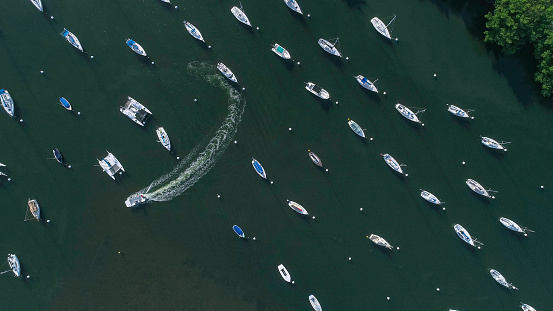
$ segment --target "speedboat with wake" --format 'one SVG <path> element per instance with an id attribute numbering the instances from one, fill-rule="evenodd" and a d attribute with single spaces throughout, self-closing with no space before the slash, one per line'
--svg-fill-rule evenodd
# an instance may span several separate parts
<path id="1" fill-rule="evenodd" d="M 264 169 L 260 163 L 254 158 L 252 156 L 252 166 L 253 166 L 255 170 L 258 175 L 265 179 L 267 179 L 265 170 Z"/>
<path id="2" fill-rule="evenodd" d="M 366 137 L 364 132 L 363 130 L 355 121 L 351 120 L 348 117 L 348 124 L 352 130 L 353 131 L 359 136 L 363 138 L 365 138 Z"/>
<path id="3" fill-rule="evenodd" d="M 28 209 L 30 214 L 29 215 L 25 220 L 35 219 L 38 221 L 40 221 L 40 207 L 38 203 L 35 199 L 28 199 Z"/>
<path id="4" fill-rule="evenodd" d="M 20 277 L 21 275 L 20 263 L 16 255 L 14 254 L 8 254 L 7 261 L 11 270 L 14 274 L 15 277 Z"/>
<path id="5" fill-rule="evenodd" d="M 241 238 L 246 238 L 245 234 L 242 229 L 239 226 L 235 225 L 234 224 L 232 228 L 235 233 Z"/>
<path id="6" fill-rule="evenodd" d="M 167 133 L 166 132 L 163 127 L 159 127 L 156 129 L 156 133 L 158 137 L 160 143 L 169 151 L 171 150 L 171 143 Z"/>
<path id="7" fill-rule="evenodd" d="M 370 81 L 365 77 L 361 75 L 356 75 L 358 76 L 354 76 L 354 77 L 360 85 L 366 89 L 376 93 L 379 93 L 374 83 L 378 80 L 376 80 L 372 82 Z"/>
<path id="8" fill-rule="evenodd" d="M 503 146 L 510 143 L 509 142 L 505 142 L 503 141 L 499 142 L 493 139 L 486 137 L 481 136 L 481 143 L 487 147 L 494 149 L 505 151 L 507 151 L 507 149 Z"/>
<path id="9" fill-rule="evenodd" d="M 497 192 L 490 189 L 486 189 L 480 184 L 474 180 L 470 179 L 467 179 L 466 182 L 467 186 L 473 191 L 478 194 L 488 198 L 495 199 L 495 196 L 490 195 L 490 192 Z"/>
<path id="10" fill-rule="evenodd" d="M 535 232 L 525 227 L 522 227 L 515 222 L 507 218 L 503 217 L 502 217 L 499 219 L 501 223 L 502 224 L 507 228 L 511 230 L 517 232 L 525 234 L 523 235 L 526 236 L 527 236 L 527 232 Z"/>
<path id="11" fill-rule="evenodd" d="M 289 8 L 294 11 L 302 15 L 303 15 L 303 13 L 297 1 L 293 0 L 284 0 L 284 1 Z"/>
<path id="12" fill-rule="evenodd" d="M 55 159 L 58 163 L 63 164 L 64 160 L 62 155 L 60 151 L 59 152 L 58 148 L 54 148 L 53 150 L 53 154 Z"/>
<path id="13" fill-rule="evenodd" d="M 388 39 L 392 40 L 391 36 L 391 32 L 388 28 L 395 20 L 396 19 L 396 15 L 395 14 L 391 21 L 387 24 L 386 24 L 381 20 L 377 17 L 371 18 L 371 22 L 374 28 L 382 35 Z"/>
<path id="14" fill-rule="evenodd" d="M 309 298 L 309 300 L 312 306 L 315 311 L 322 311 L 322 308 L 316 297 L 314 295 L 310 295 Z"/>
<path id="15" fill-rule="evenodd" d="M 277 43 L 275 43 L 272 47 L 272 51 L 279 56 L 284 59 L 290 59 L 291 57 L 290 53 L 284 48 Z"/>
<path id="16" fill-rule="evenodd" d="M 425 111 L 425 109 L 420 110 L 415 113 L 410 109 L 399 103 L 395 105 L 396 110 L 403 116 L 407 119 L 413 122 L 421 124 L 421 127 L 425 125 L 418 119 L 417 114 Z"/>
<path id="17" fill-rule="evenodd" d="M 386 240 L 379 236 L 374 234 L 371 234 L 370 237 L 366 237 L 368 238 L 375 244 L 386 248 L 389 249 L 393 249 L 393 246 L 389 244 Z"/>
<path id="18" fill-rule="evenodd" d="M 103 170 L 105 172 L 114 180 L 115 180 L 115 174 L 120 171 L 123 172 L 125 171 L 123 167 L 119 161 L 112 153 L 108 152 L 107 157 L 101 157 L 103 158 L 98 160 L 98 162 L 100 166 Z"/>
<path id="19" fill-rule="evenodd" d="M 404 174 L 402 167 L 402 166 L 406 166 L 404 164 L 400 164 L 391 155 L 387 154 L 381 154 L 387 165 L 395 171 L 402 175 L 407 176 L 408 176 L 408 174 Z"/>
<path id="20" fill-rule="evenodd" d="M 59 100 L 61 105 L 66 109 L 70 111 L 72 110 L 72 107 L 69 101 L 63 97 L 60 97 Z"/>
<path id="21" fill-rule="evenodd" d="M 470 235 L 466 229 L 459 224 L 454 224 L 454 229 L 459 237 L 461 239 L 468 244 L 479 249 L 481 248 L 482 243 L 478 241 Z"/>
<path id="22" fill-rule="evenodd" d="M 147 108 L 137 101 L 129 96 L 128 95 L 128 99 L 125 105 L 120 107 L 120 111 L 136 123 L 142 126 L 144 126 L 148 118 L 152 113 Z"/>
<path id="23" fill-rule="evenodd" d="M 12 117 L 14 116 L 14 103 L 12 98 L 8 91 L 4 89 L 0 89 L 0 100 L 5 111 Z"/>
<path id="24" fill-rule="evenodd" d="M 137 54 L 147 57 L 146 51 L 142 48 L 142 46 L 138 44 L 138 43 L 131 39 L 127 38 L 126 41 L 126 43 L 132 51 L 133 51 Z"/>
<path id="25" fill-rule="evenodd" d="M 309 156 L 314 164 L 320 167 L 323 167 L 322 161 L 320 159 L 316 154 L 309 150 L 308 149 Z"/>
<path id="26" fill-rule="evenodd" d="M 305 88 L 307 90 L 313 94 L 317 96 L 322 99 L 326 100 L 330 98 L 329 94 L 326 90 L 315 84 L 311 82 L 307 82 Z"/>
<path id="27" fill-rule="evenodd" d="M 467 109 L 462 109 L 456 106 L 452 105 L 448 105 L 448 111 L 452 114 L 461 118 L 467 118 L 474 119 L 474 117 L 470 116 L 469 113 L 475 110 Z"/>
<path id="28" fill-rule="evenodd" d="M 233 73 L 227 66 L 220 62 L 217 64 L 217 68 L 226 78 L 235 83 L 238 83 L 236 76 Z"/>
<path id="29" fill-rule="evenodd" d="M 342 57 L 342 55 L 338 49 L 337 50 L 336 44 L 338 43 L 339 39 L 337 37 L 334 43 L 332 43 L 322 38 L 321 37 L 318 41 L 318 43 L 323 50 L 332 55 L 339 56 L 337 57 Z"/>
<path id="30" fill-rule="evenodd" d="M 279 271 L 279 272 L 284 280 L 289 283 L 291 282 L 291 277 L 287 270 L 284 266 L 285 265 L 281 264 L 277 267 Z"/>
<path id="31" fill-rule="evenodd" d="M 42 0 L 30 0 L 40 12 L 43 12 L 43 5 L 41 1 Z"/>
<path id="32" fill-rule="evenodd" d="M 190 34 L 191 35 L 198 40 L 199 40 L 205 43 L 205 41 L 202 35 L 198 29 L 193 25 L 185 20 L 183 22 L 187 30 Z"/>
<path id="33" fill-rule="evenodd" d="M 507 282 L 503 275 L 496 270 L 494 269 L 490 269 L 490 273 L 494 280 L 503 286 L 509 289 L 518 290 L 518 288 L 517 288 L 510 283 Z"/>
<path id="34" fill-rule="evenodd" d="M 231 12 L 235 17 L 238 20 L 242 23 L 246 25 L 251 27 L 251 24 L 242 7 L 239 8 L 235 6 L 231 8 Z"/>
<path id="35" fill-rule="evenodd" d="M 529 305 L 524 303 L 521 303 L 521 307 L 523 311 L 536 311 L 536 309 Z"/>
<path id="36" fill-rule="evenodd" d="M 84 52 L 81 44 L 77 37 L 72 33 L 66 29 L 64 27 L 64 29 L 61 33 L 62 36 L 73 46 L 82 52 Z"/>
<path id="37" fill-rule="evenodd" d="M 423 198 L 427 201 L 433 204 L 440 205 L 446 202 L 441 202 L 436 196 L 426 190 L 420 189 L 421 191 L 421 197 Z"/>
<path id="38" fill-rule="evenodd" d="M 129 197 L 125 200 L 125 204 L 127 208 L 133 208 L 146 203 L 149 201 L 148 196 L 147 198 L 146 194 L 140 193 L 137 194 Z"/>
<path id="39" fill-rule="evenodd" d="M 289 207 L 291 208 L 298 213 L 302 215 L 308 215 L 308 212 L 299 204 L 293 201 L 289 200 L 287 200 Z"/>

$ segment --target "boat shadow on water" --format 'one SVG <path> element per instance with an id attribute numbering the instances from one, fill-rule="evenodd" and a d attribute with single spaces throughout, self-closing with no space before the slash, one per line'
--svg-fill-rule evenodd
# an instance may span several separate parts
<path id="1" fill-rule="evenodd" d="M 490 154 L 491 155 L 495 158 L 499 160 L 503 160 L 502 159 L 505 155 L 507 152 L 502 150 L 490 148 L 483 145 L 482 144 L 482 148 L 484 148 L 486 153 Z"/>
<path id="2" fill-rule="evenodd" d="M 298 20 L 303 26 L 307 26 L 304 15 L 299 14 L 296 12 L 292 11 L 292 10 L 287 8 L 287 9 L 294 19 Z M 306 14 L 305 11 L 304 14 Z"/>
<path id="3" fill-rule="evenodd" d="M 366 4 L 366 0 L 343 0 L 350 8 L 354 8 L 361 10 L 361 11 L 364 14 L 360 7 L 365 4 Z"/>
<path id="4" fill-rule="evenodd" d="M 328 112 L 333 106 L 332 101 L 332 99 L 327 99 L 327 100 L 320 98 L 316 96 L 311 96 L 315 98 L 315 99 L 320 105 L 322 109 Z"/>
<path id="5" fill-rule="evenodd" d="M 455 120 L 458 124 L 466 129 L 468 129 L 471 122 L 471 121 L 473 122 L 475 121 L 468 118 L 461 118 L 454 115 L 450 113 L 450 117 Z"/>

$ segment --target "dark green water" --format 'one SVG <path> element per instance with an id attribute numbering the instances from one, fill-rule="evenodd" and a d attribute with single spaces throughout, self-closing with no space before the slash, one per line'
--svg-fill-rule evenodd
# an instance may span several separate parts
<path id="1" fill-rule="evenodd" d="M 0 252 L 18 254 L 26 280 L 1 275 L 0 307 L 12 310 L 105 310 L 109 309 L 226 310 L 312 310 L 307 297 L 313 293 L 327 310 L 517 310 L 520 300 L 542 311 L 553 307 L 551 203 L 553 199 L 550 162 L 553 154 L 551 109 L 540 104 L 525 68 L 514 59 L 495 59 L 478 39 L 470 35 L 461 17 L 425 2 L 302 1 L 303 9 L 311 18 L 296 16 L 279 0 L 241 2 L 257 31 L 242 26 L 229 11 L 237 3 L 225 0 L 173 1 L 180 9 L 170 9 L 153 0 L 127 1 L 43 1 L 47 14 L 40 14 L 28 0 L 5 5 L 0 15 L 0 87 L 8 90 L 16 102 L 16 120 L 0 111 L 0 158 L 12 180 L 0 182 Z M 228 115 L 228 93 L 197 78 L 186 68 L 194 61 L 215 65 L 220 60 L 232 69 L 244 88 L 245 107 L 235 138 L 210 171 L 182 195 L 168 202 L 155 202 L 135 210 L 125 209 L 124 199 L 171 170 L 194 148 L 203 149 Z M 130 95 L 151 109 L 154 116 L 143 129 L 117 111 Z M 121 161 L 127 172 L 114 183 L 96 164 L 108 149 Z M 398 15 L 393 34 L 400 42 L 388 43 L 371 27 L 370 18 Z M 411 125 L 392 108 L 396 103 L 428 109 L 421 115 L 425 128 Z M 492 202 L 475 196 L 463 182 L 470 177 L 500 192 Z M 350 60 L 337 60 L 321 50 L 315 41 L 339 37 L 342 51 Z M 479 143 L 480 134 L 512 142 L 506 155 L 491 152 Z M 458 239 L 452 227 L 457 222 L 486 245 L 474 251 Z M 364 91 L 351 76 L 360 74 L 379 79 L 379 89 L 389 94 L 376 96 Z M 23 222 L 27 198 L 36 198 L 43 209 L 43 222 Z M 408 166 L 406 180 L 394 175 L 378 154 L 389 153 Z M 536 231 L 525 238 L 511 233 L 497 221 L 502 215 Z M 331 102 L 321 102 L 302 88 L 305 81 L 313 81 L 331 92 Z M 446 104 L 475 109 L 475 120 L 461 123 L 447 112 Z M 374 232 L 402 249 L 385 253 L 364 238 Z M 172 156 L 156 141 L 155 128 L 162 125 L 170 135 L 175 151 Z M 88 54 L 81 54 L 58 35 L 64 27 L 77 35 Z M 286 63 L 269 50 L 275 41 L 285 47 L 302 66 Z M 430 206 L 418 195 L 422 187 L 445 201 L 446 212 Z M 498 270 L 520 290 L 510 292 L 496 283 L 487 272 L 491 267 Z M 155 65 L 136 56 L 124 43 L 129 36 L 145 48 Z M 212 50 L 190 37 L 182 24 L 184 18 L 198 27 Z M 375 141 L 362 142 L 347 126 L 347 117 L 357 121 Z M 301 203 L 317 220 L 301 218 L 286 205 L 287 198 Z M 250 164 L 252 155 L 262 163 L 273 185 L 258 178 Z M 307 157 L 307 148 L 319 154 L 329 173 L 319 170 Z M 50 158 L 53 147 L 59 148 L 72 168 L 64 168 Z M 82 116 L 73 115 L 56 104 L 58 96 L 65 96 Z M 296 284 L 286 284 L 276 270 L 279 263 L 285 264 Z M 237 223 L 255 240 L 239 240 L 230 228 Z"/>

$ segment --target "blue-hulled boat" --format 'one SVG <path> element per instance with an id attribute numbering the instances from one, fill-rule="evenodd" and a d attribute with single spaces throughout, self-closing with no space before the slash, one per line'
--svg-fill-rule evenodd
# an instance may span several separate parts
<path id="1" fill-rule="evenodd" d="M 127 38 L 126 43 L 129 47 L 131 50 L 140 55 L 147 57 L 147 55 L 144 49 L 137 43 L 133 40 L 132 39 L 128 39 Z"/>
<path id="2" fill-rule="evenodd" d="M 266 173 L 265 171 L 261 164 L 255 159 L 252 156 L 252 165 L 257 173 L 258 173 L 258 175 L 265 179 L 268 177 L 266 177 Z"/>
<path id="3" fill-rule="evenodd" d="M 54 156 L 56 161 L 61 164 L 63 164 L 64 160 L 62 155 L 60 151 L 56 148 L 54 148 L 53 151 Z"/>
<path id="4" fill-rule="evenodd" d="M 69 43 L 82 52 L 83 52 L 83 49 L 81 44 L 77 37 L 72 33 L 66 29 L 64 27 L 64 29 L 61 33 L 61 34 Z"/>
<path id="5" fill-rule="evenodd" d="M 60 97 L 59 100 L 61 105 L 66 109 L 70 111 L 72 110 L 72 106 L 71 105 L 64 97 Z"/>
<path id="6" fill-rule="evenodd" d="M 237 225 L 233 225 L 232 229 L 233 229 L 236 234 L 241 238 L 245 238 L 245 235 L 242 229 L 238 226 Z"/>

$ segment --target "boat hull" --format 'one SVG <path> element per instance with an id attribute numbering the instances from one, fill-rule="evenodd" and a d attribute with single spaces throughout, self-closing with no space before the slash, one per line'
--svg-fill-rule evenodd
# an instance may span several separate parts
<path id="1" fill-rule="evenodd" d="M 64 160 L 62 155 L 60 151 L 56 148 L 53 149 L 53 154 L 55 159 L 58 163 L 63 164 Z"/>
<path id="2" fill-rule="evenodd" d="M 265 179 L 267 178 L 266 173 L 264 169 L 260 163 L 257 160 L 252 157 L 252 165 L 254 168 L 257 174 L 261 177 Z"/>
<path id="3" fill-rule="evenodd" d="M 317 155 L 309 150 L 308 149 L 309 155 L 309 156 L 314 164 L 320 167 L 323 167 L 322 161 L 320 159 Z"/>
<path id="4" fill-rule="evenodd" d="M 279 56 L 284 59 L 289 60 L 291 57 L 290 53 L 285 49 L 281 46 L 279 44 L 275 43 L 272 47 L 272 51 Z"/>
<path id="5" fill-rule="evenodd" d="M 355 76 L 356 79 L 359 84 L 364 88 L 370 91 L 377 93 L 379 93 L 378 89 L 376 87 L 373 82 L 369 81 L 368 79 L 361 75 L 357 75 L 359 76 Z"/>
<path id="6" fill-rule="evenodd" d="M 232 14 L 234 15 L 237 20 L 246 25 L 251 27 L 251 24 L 248 18 L 244 12 L 244 11 L 239 8 L 235 6 L 231 10 Z"/>
<path id="7" fill-rule="evenodd" d="M 323 50 L 328 53 L 335 56 L 342 57 L 342 55 L 335 46 L 335 45 L 326 40 L 322 38 L 321 37 L 318 41 L 318 43 Z"/>
<path id="8" fill-rule="evenodd" d="M 193 25 L 190 23 L 186 21 L 183 21 L 187 30 L 190 34 L 192 36 L 196 39 L 205 43 L 205 41 L 202 35 L 198 29 Z"/>
<path id="9" fill-rule="evenodd" d="M 0 89 L 0 100 L 2 104 L 3 107 L 10 117 L 14 117 L 14 103 L 12 98 L 8 91 L 3 89 Z"/>
<path id="10" fill-rule="evenodd" d="M 293 201 L 288 200 L 288 204 L 291 209 L 298 213 L 302 215 L 308 215 L 308 213 L 305 209 L 304 207 L 299 204 Z"/>
<path id="11" fill-rule="evenodd" d="M 284 0 L 284 1 L 289 8 L 294 11 L 302 15 L 303 15 L 303 13 L 300 6 L 299 5 L 295 0 Z"/>
<path id="12" fill-rule="evenodd" d="M 40 207 L 38 203 L 35 199 L 29 199 L 28 201 L 28 205 L 29 211 L 33 217 L 34 218 L 38 221 L 40 221 Z"/>
<path id="13" fill-rule="evenodd" d="M 309 300 L 312 306 L 315 311 L 322 311 L 321 305 L 320 304 L 316 297 L 314 295 L 310 295 L 309 298 Z"/>
<path id="14" fill-rule="evenodd" d="M 171 143 L 167 133 L 166 132 L 163 127 L 160 127 L 156 129 L 156 133 L 158 137 L 159 141 L 162 145 L 163 147 L 169 151 L 171 150 Z"/>
<path id="15" fill-rule="evenodd" d="M 235 225 L 232 226 L 234 227 L 232 227 L 235 233 L 241 238 L 245 238 L 245 235 L 243 231 L 239 226 Z"/>
<path id="16" fill-rule="evenodd" d="M 284 266 L 284 265 L 281 264 L 277 267 L 279 272 L 284 280 L 289 283 L 291 282 L 291 277 L 287 270 Z"/>
<path id="17" fill-rule="evenodd" d="M 14 254 L 8 254 L 8 256 L 7 260 L 10 267 L 10 268 L 14 274 L 15 277 L 19 277 L 21 276 L 21 272 L 20 263 L 16 255 Z"/>
<path id="18" fill-rule="evenodd" d="M 305 88 L 307 90 L 311 93 L 322 99 L 327 100 L 330 98 L 329 93 L 324 89 L 313 83 L 309 82 L 307 82 Z"/>
<path id="19" fill-rule="evenodd" d="M 351 129 L 359 136 L 363 138 L 365 138 L 366 137 L 364 132 L 363 130 L 355 121 L 348 119 L 348 124 Z"/>

